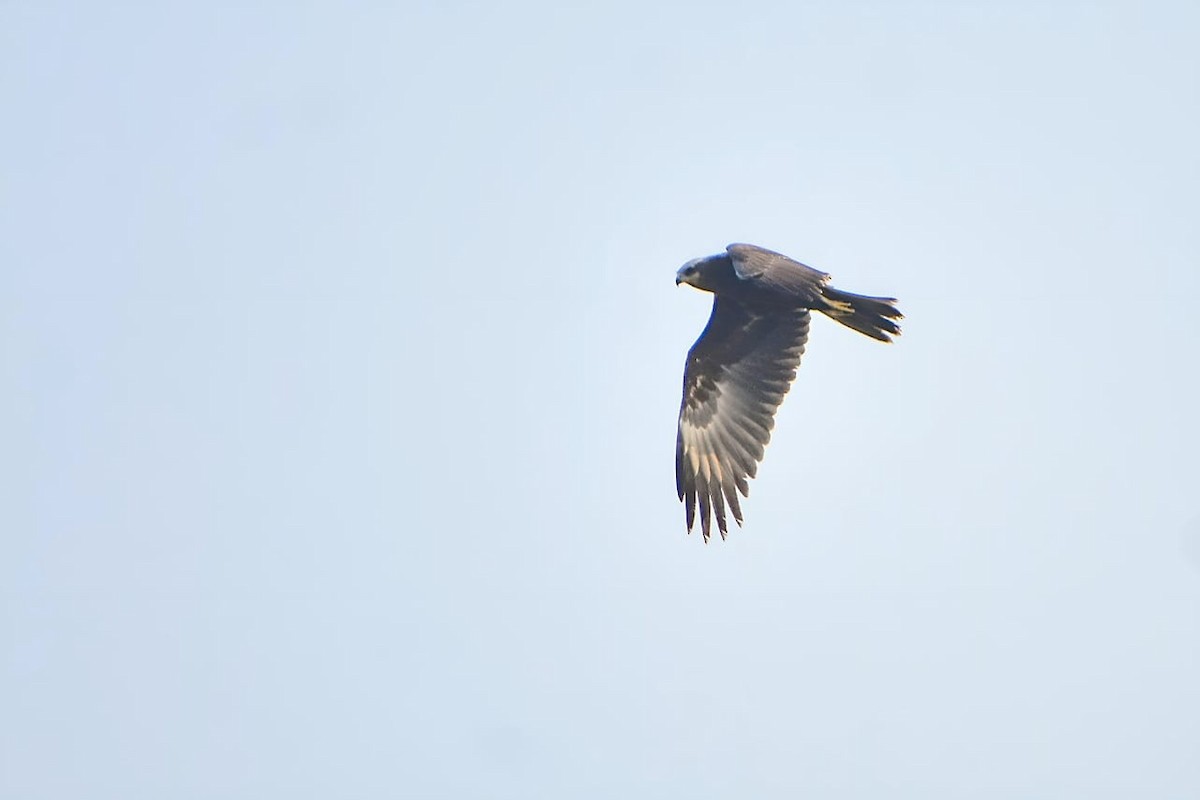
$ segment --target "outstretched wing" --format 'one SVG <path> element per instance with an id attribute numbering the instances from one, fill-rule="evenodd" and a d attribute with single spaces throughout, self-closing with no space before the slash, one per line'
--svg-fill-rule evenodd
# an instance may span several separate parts
<path id="1" fill-rule="evenodd" d="M 743 521 L 737 493 L 748 497 L 748 477 L 753 479 L 774 425 L 774 415 L 795 376 L 807 340 L 810 318 L 808 309 L 799 308 L 758 313 L 727 297 L 717 297 L 707 326 L 689 352 L 684 375 L 683 395 L 677 438 L 677 492 L 685 506 L 688 531 L 692 531 L 698 502 L 704 540 L 710 538 L 711 516 L 715 516 L 722 539 L 727 534 L 726 503 L 739 526 Z"/>

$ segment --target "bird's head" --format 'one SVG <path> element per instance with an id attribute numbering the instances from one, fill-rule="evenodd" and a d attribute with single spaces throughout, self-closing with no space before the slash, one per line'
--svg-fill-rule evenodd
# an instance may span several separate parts
<path id="1" fill-rule="evenodd" d="M 684 283 L 705 291 L 715 291 L 717 287 L 717 275 L 714 270 L 716 264 L 723 256 L 719 255 L 693 259 L 684 264 L 677 272 L 675 281 L 677 286 Z"/>

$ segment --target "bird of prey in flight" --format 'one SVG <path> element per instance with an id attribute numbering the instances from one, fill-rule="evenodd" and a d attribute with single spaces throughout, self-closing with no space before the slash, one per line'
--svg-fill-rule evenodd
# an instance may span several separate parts
<path id="1" fill-rule="evenodd" d="M 697 502 L 704 541 L 710 538 L 711 517 L 715 517 L 722 539 L 727 535 L 726 503 L 739 527 L 743 521 L 738 495 L 748 496 L 748 477 L 753 479 L 774 425 L 774 416 L 796 374 L 809 332 L 810 311 L 815 310 L 852 329 L 885 343 L 901 331 L 895 320 L 903 318 L 892 298 L 862 296 L 838 290 L 829 285 L 829 275 L 778 253 L 750 244 L 731 244 L 724 253 L 691 260 L 677 271 L 676 284 L 684 283 L 714 294 L 712 312 L 706 327 L 688 353 L 683 379 L 683 396 L 678 425 L 676 463 L 677 493 L 685 508 L 688 533 L 694 526 Z"/>

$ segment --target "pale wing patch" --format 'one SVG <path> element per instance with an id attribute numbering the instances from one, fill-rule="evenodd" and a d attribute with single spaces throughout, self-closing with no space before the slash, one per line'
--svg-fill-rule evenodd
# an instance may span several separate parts
<path id="1" fill-rule="evenodd" d="M 809 316 L 807 310 L 797 309 L 768 319 L 761 315 L 741 313 L 737 327 L 717 328 L 729 341 L 708 343 L 703 335 L 693 350 L 701 350 L 689 363 L 679 423 L 680 452 L 678 456 L 679 492 L 685 504 L 689 530 L 694 519 L 695 504 L 699 505 L 701 528 L 707 541 L 713 516 L 723 538 L 727 533 L 726 506 L 740 526 L 742 517 L 738 495 L 749 496 L 748 479 L 753 478 L 771 435 L 774 414 L 793 380 L 807 339 Z"/>

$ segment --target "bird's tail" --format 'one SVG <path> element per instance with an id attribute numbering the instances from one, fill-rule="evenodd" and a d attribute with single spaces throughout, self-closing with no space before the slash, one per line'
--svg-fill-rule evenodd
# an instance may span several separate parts
<path id="1" fill-rule="evenodd" d="M 895 305 L 897 301 L 893 298 L 872 297 L 853 294 L 826 286 L 821 289 L 825 306 L 816 309 L 833 319 L 865 335 L 884 342 L 892 341 L 891 337 L 900 334 L 900 326 L 894 321 L 904 317 Z"/>

